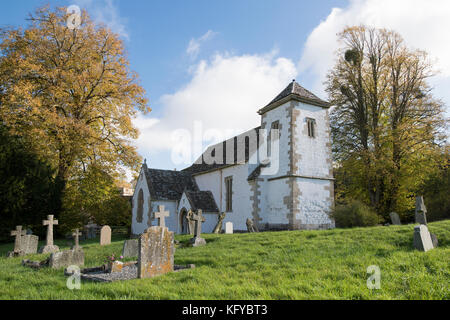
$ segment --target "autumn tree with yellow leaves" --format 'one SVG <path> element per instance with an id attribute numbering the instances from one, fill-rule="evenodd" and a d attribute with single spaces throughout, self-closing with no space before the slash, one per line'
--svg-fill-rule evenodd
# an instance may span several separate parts
<path id="1" fill-rule="evenodd" d="M 56 176 L 61 182 L 64 190 L 69 182 L 82 176 L 91 166 L 99 169 L 115 178 L 123 176 L 123 169 L 127 168 L 136 171 L 141 160 L 132 141 L 138 137 L 138 131 L 131 121 L 139 111 L 146 113 L 150 111 L 144 90 L 139 83 L 138 75 L 131 71 L 122 40 L 106 26 L 95 24 L 85 10 L 81 14 L 81 24 L 75 28 L 69 28 L 68 21 L 70 15 L 65 8 L 51 9 L 47 6 L 39 9 L 28 18 L 29 26 L 25 28 L 0 28 L 0 121 L 11 130 L 11 134 L 16 134 L 26 137 L 31 143 L 34 152 L 47 161 L 56 171 Z"/>

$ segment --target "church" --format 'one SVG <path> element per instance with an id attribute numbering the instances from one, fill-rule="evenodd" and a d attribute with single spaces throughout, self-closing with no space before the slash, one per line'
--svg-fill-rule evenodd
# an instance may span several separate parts
<path id="1" fill-rule="evenodd" d="M 153 214 L 158 211 L 158 206 L 162 206 L 170 214 L 164 221 L 170 231 L 180 234 L 188 233 L 188 224 L 186 216 L 189 211 L 202 210 L 205 221 L 202 226 L 202 232 L 211 233 L 217 223 L 219 214 L 223 212 L 227 215 L 222 223 L 233 222 L 234 233 L 247 231 L 246 220 L 251 219 L 260 231 L 329 229 L 335 226 L 328 214 L 334 205 L 334 187 L 329 116 L 329 104 L 301 86 L 294 80 L 276 97 L 267 105 L 258 111 L 261 121 L 261 125 L 237 136 L 210 147 L 189 167 L 181 171 L 163 170 L 149 168 L 145 162 L 141 168 L 132 199 L 132 234 L 136 236 L 158 223 Z"/>

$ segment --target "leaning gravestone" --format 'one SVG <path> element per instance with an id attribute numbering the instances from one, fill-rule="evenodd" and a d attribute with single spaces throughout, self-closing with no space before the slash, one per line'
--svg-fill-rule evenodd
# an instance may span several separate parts
<path id="1" fill-rule="evenodd" d="M 390 215 L 391 221 L 393 225 L 401 225 L 401 222 L 399 216 L 396 212 L 392 212 L 388 215 Z"/>
<path id="2" fill-rule="evenodd" d="M 124 243 L 122 254 L 122 256 L 126 258 L 129 257 L 137 257 L 139 249 L 138 251 L 139 246 L 138 239 L 132 239 L 130 240 L 126 240 Z"/>
<path id="3" fill-rule="evenodd" d="M 108 226 L 104 226 L 101 228 L 100 239 L 100 245 L 102 246 L 111 244 L 111 228 Z"/>
<path id="4" fill-rule="evenodd" d="M 418 196 L 417 198 L 416 196 L 415 215 L 415 219 L 416 223 L 427 225 L 427 221 L 426 216 L 427 210 L 425 206 L 423 197 L 422 196 Z"/>
<path id="5" fill-rule="evenodd" d="M 233 223 L 231 222 L 227 222 L 225 225 L 225 233 L 228 234 L 233 234 Z"/>
<path id="6" fill-rule="evenodd" d="M 59 251 L 59 247 L 53 244 L 53 225 L 58 225 L 58 220 L 54 220 L 54 216 L 52 215 L 47 215 L 47 220 L 43 220 L 43 225 L 48 227 L 47 228 L 47 233 L 46 244 L 45 246 L 40 248 L 39 253 L 50 253 L 57 252 Z"/>
<path id="7" fill-rule="evenodd" d="M 259 232 L 259 231 L 255 225 L 253 220 L 252 220 L 248 218 L 246 221 L 247 229 L 249 233 Z"/>
<path id="8" fill-rule="evenodd" d="M 414 230 L 414 238 L 413 242 L 415 249 L 426 252 L 434 248 L 433 245 L 430 233 L 426 225 L 421 224 L 421 225 L 415 227 Z"/>
<path id="9" fill-rule="evenodd" d="M 223 213 L 219 214 L 218 219 L 218 221 L 213 231 L 214 234 L 218 234 L 222 232 L 223 224 L 223 220 L 224 220 L 226 215 L 224 211 Z"/>
<path id="10" fill-rule="evenodd" d="M 193 215 L 192 218 L 195 222 L 194 236 L 190 241 L 193 247 L 201 246 L 206 245 L 206 240 L 202 238 L 201 237 L 201 233 L 202 223 L 205 222 L 205 218 L 202 215 L 202 210 L 198 209 L 196 214 Z"/>
<path id="11" fill-rule="evenodd" d="M 49 267 L 56 269 L 64 267 L 68 267 L 73 265 L 80 266 L 84 265 L 84 253 L 82 249 L 77 249 L 75 250 L 68 250 L 52 253 L 49 259 L 49 264 L 48 262 Z"/>
<path id="12" fill-rule="evenodd" d="M 147 229 L 139 238 L 138 265 L 138 278 L 148 278 L 174 271 L 174 234 L 167 229 L 169 228 L 156 226 Z"/>

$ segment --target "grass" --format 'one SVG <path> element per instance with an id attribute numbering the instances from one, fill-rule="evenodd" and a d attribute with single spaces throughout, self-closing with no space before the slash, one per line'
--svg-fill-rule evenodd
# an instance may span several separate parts
<path id="1" fill-rule="evenodd" d="M 450 299 L 449 285 L 450 279 L 450 220 L 428 224 L 430 231 L 436 234 L 439 240 L 439 248 L 424 253 L 412 249 L 413 225 L 330 230 L 326 231 L 301 231 L 224 235 L 203 235 L 209 244 L 203 247 L 176 249 L 175 264 L 195 264 L 197 268 L 153 278 L 111 283 L 100 283 L 82 282 L 81 290 L 68 290 L 63 270 L 42 269 L 37 271 L 21 266 L 21 258 L 5 258 L 6 252 L 12 249 L 13 244 L 0 245 L 0 299 L 235 299 L 239 300 L 254 299 Z M 113 254 L 120 256 L 124 238 L 117 235 L 110 246 L 100 247 L 97 240 L 81 243 L 85 251 L 85 260 L 87 268 L 103 264 L 105 256 Z M 365 284 L 369 276 L 366 271 L 369 265 L 377 265 L 381 270 L 381 290 L 369 290 Z M 34 255 L 26 258 L 33 260 L 42 260 L 46 255 Z M 68 241 L 54 241 L 62 248 L 68 248 Z M 187 241 L 190 236 L 175 236 L 182 242 Z"/>

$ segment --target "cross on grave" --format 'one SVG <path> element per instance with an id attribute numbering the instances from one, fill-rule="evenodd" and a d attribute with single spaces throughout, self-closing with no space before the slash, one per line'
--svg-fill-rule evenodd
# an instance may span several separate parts
<path id="1" fill-rule="evenodd" d="M 192 219 L 196 222 L 195 223 L 194 237 L 200 237 L 201 233 L 202 223 L 205 221 L 203 216 L 202 215 L 202 210 L 198 209 L 200 210 L 197 210 L 197 214 L 193 214 L 193 215 Z"/>
<path id="2" fill-rule="evenodd" d="M 163 227 L 165 227 L 165 218 L 168 217 L 169 217 L 170 213 L 169 211 L 164 211 L 165 207 L 166 206 L 158 206 L 158 209 L 159 211 L 155 213 L 155 218 L 159 219 L 158 220 L 158 226 Z"/>
<path id="3" fill-rule="evenodd" d="M 53 244 L 53 225 L 58 225 L 58 220 L 54 220 L 54 216 L 52 215 L 48 215 L 47 218 L 49 220 L 43 220 L 43 225 L 46 226 L 46 225 L 48 226 L 47 231 L 46 245 L 48 246 L 52 246 Z"/>
<path id="4" fill-rule="evenodd" d="M 73 234 L 72 232 L 72 236 L 73 236 L 75 241 L 75 245 L 74 245 L 73 249 L 79 249 L 79 236 L 83 235 L 82 234 L 81 231 L 80 233 L 78 228 L 76 229 L 75 230 Z"/>
<path id="5" fill-rule="evenodd" d="M 16 226 L 16 230 L 12 231 L 11 232 L 11 236 L 15 236 L 15 242 L 14 251 L 19 250 L 20 248 L 21 241 L 21 237 L 26 235 L 26 231 L 24 230 L 22 230 L 22 226 Z"/>

